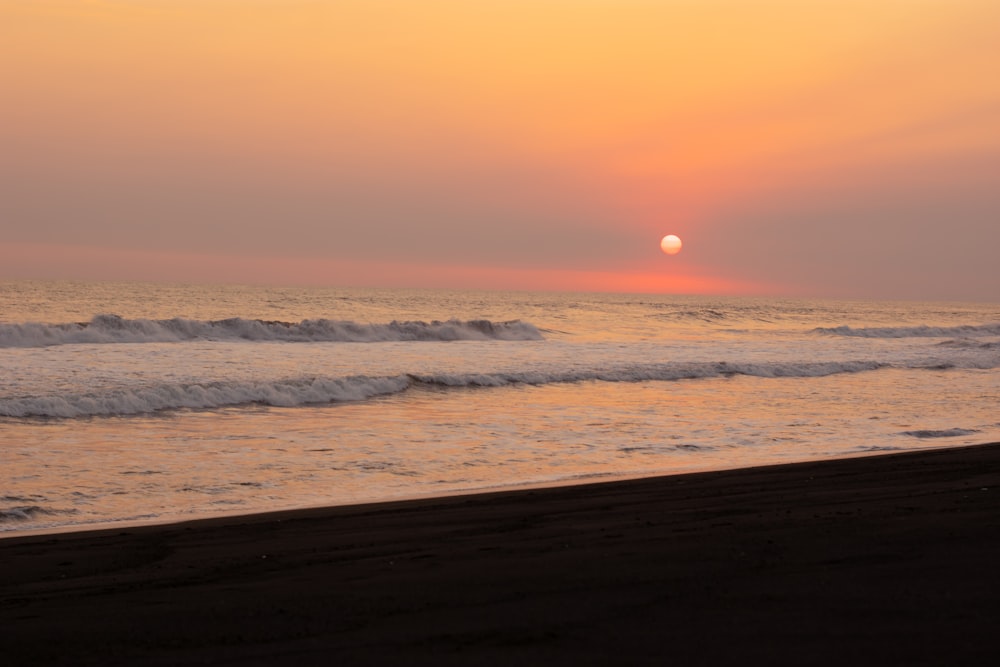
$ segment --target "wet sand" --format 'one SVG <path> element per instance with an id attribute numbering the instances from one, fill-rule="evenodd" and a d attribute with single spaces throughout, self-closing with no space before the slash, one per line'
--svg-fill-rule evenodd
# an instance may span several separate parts
<path id="1" fill-rule="evenodd" d="M 89 664 L 357 665 L 580 664 L 717 664 L 884 665 L 998 664 L 1000 642 L 1000 444 L 526 491 L 266 514 L 178 524 L 0 539 L 0 654 L 4 665 Z"/>

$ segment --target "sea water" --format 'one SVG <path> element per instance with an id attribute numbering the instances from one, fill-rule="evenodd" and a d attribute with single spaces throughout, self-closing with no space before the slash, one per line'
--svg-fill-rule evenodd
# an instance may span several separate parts
<path id="1" fill-rule="evenodd" d="M 0 534 L 195 518 L 207 516 L 705 470 L 1000 441 L 1000 305 L 960 303 L 889 303 L 649 295 L 215 286 L 120 283 L 0 282 Z"/>

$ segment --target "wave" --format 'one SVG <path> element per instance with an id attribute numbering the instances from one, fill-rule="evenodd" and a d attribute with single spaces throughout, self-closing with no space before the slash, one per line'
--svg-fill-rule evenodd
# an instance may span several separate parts
<path id="1" fill-rule="evenodd" d="M 943 347 L 959 349 L 980 349 L 987 350 L 1000 349 L 1000 342 L 996 341 L 981 341 L 966 339 L 950 339 L 937 344 L 938 346 Z"/>
<path id="2" fill-rule="evenodd" d="M 134 388 L 122 388 L 90 393 L 73 393 L 45 396 L 13 397 L 0 399 L 0 418 L 78 418 L 128 416 L 183 409 L 200 410 L 258 404 L 279 407 L 289 407 L 359 401 L 400 393 L 415 387 L 447 389 L 508 386 L 517 384 L 536 385 L 590 381 L 620 382 L 667 381 L 744 375 L 769 378 L 814 377 L 878 370 L 887 364 L 869 361 L 815 363 L 762 363 L 756 364 L 712 363 L 655 364 L 604 369 L 574 369 L 559 371 L 527 371 L 492 373 L 439 374 L 405 374 L 379 377 L 355 376 L 332 378 L 311 377 L 265 382 L 220 382 L 196 384 L 171 384 Z"/>
<path id="3" fill-rule="evenodd" d="M 690 320 L 712 323 L 728 319 L 731 317 L 728 313 L 712 308 L 702 308 L 700 309 L 676 310 L 662 314 L 661 318 L 672 320 L 677 320 L 681 321 Z"/>
<path id="4" fill-rule="evenodd" d="M 884 327 L 854 328 L 849 326 L 827 327 L 820 327 L 813 329 L 813 333 L 841 336 L 872 338 L 944 337 L 955 337 L 1000 336 L 1000 322 L 980 325 L 965 325 L 946 327 L 933 327 L 924 325 L 903 327 Z"/>
<path id="5" fill-rule="evenodd" d="M 71 514 L 76 514 L 75 510 L 62 510 L 42 507 L 37 505 L 24 505 L 4 508 L 0 506 L 0 525 L 7 523 L 21 523 L 30 521 L 43 516 L 49 516 Z"/>
<path id="6" fill-rule="evenodd" d="M 976 429 L 953 428 L 941 430 L 917 430 L 901 432 L 901 435 L 910 436 L 923 439 L 930 438 L 936 438 L 955 437 L 974 434 L 980 431 Z"/>
<path id="7" fill-rule="evenodd" d="M 125 416 L 181 409 L 206 409 L 240 405 L 261 404 L 279 407 L 289 407 L 311 404 L 358 401 L 381 395 L 396 393 L 406 389 L 411 382 L 404 376 L 375 378 L 359 376 L 342 378 L 314 378 L 268 382 L 222 382 L 199 384 L 169 384 L 138 388 L 125 388 L 93 393 L 0 399 L 0 417 L 45 417 L 68 418 L 98 416 Z"/>
<path id="8" fill-rule="evenodd" d="M 209 321 L 176 318 L 159 320 L 129 319 L 110 314 L 101 314 L 84 323 L 50 324 L 32 323 L 0 324 L 0 347 L 42 347 L 69 344 L 156 343 L 205 340 L 218 341 L 354 342 L 493 340 L 522 341 L 543 339 L 542 333 L 532 324 L 518 320 L 499 322 L 485 320 L 409 321 L 394 321 L 387 324 L 370 324 L 324 319 L 303 320 L 299 323 L 237 318 Z"/>

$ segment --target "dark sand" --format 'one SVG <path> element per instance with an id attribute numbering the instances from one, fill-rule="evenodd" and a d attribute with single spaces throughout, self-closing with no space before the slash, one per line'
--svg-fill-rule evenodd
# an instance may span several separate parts
<path id="1" fill-rule="evenodd" d="M 658 664 L 993 665 L 1000 659 L 1000 444 L 974 447 L 549 489 L 313 510 L 86 533 L 0 539 L 0 662 L 4 665 L 81 664 L 430 664 Z"/>

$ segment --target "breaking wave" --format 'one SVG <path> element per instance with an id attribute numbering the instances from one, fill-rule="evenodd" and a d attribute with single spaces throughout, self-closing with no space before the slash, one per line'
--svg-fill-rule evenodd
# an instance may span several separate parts
<path id="1" fill-rule="evenodd" d="M 45 396 L 15 397 L 0 399 L 0 417 L 17 418 L 76 418 L 135 415 L 182 409 L 208 409 L 255 404 L 285 407 L 359 401 L 403 392 L 413 387 L 456 388 L 496 387 L 520 384 L 539 385 L 591 381 L 618 382 L 668 381 L 744 375 L 771 378 L 792 377 L 815 377 L 876 370 L 887 365 L 870 361 L 849 362 L 789 363 L 699 363 L 655 364 L 604 369 L 568 369 L 560 371 L 524 371 L 493 373 L 439 374 L 403 374 L 391 376 L 310 377 L 266 382 L 216 382 L 196 384 L 167 384 L 135 388 L 120 388 L 90 393 L 73 393 Z"/>
<path id="2" fill-rule="evenodd" d="M 526 341 L 543 339 L 542 333 L 533 324 L 520 321 L 493 322 L 488 320 L 406 321 L 394 321 L 387 324 L 371 324 L 323 319 L 304 320 L 299 323 L 237 318 L 209 321 L 176 318 L 160 320 L 122 318 L 116 315 L 101 314 L 84 323 L 46 324 L 36 323 L 0 324 L 0 347 L 41 347 L 72 344 L 158 343 L 203 340 L 218 341 L 361 342 L 489 340 Z"/>
<path id="3" fill-rule="evenodd" d="M 854 328 L 849 326 L 828 327 L 820 327 L 813 329 L 814 333 L 841 336 L 869 338 L 899 338 L 922 337 L 957 337 L 1000 336 L 1000 323 L 978 325 L 966 325 L 947 327 L 935 327 L 927 326 Z"/>

